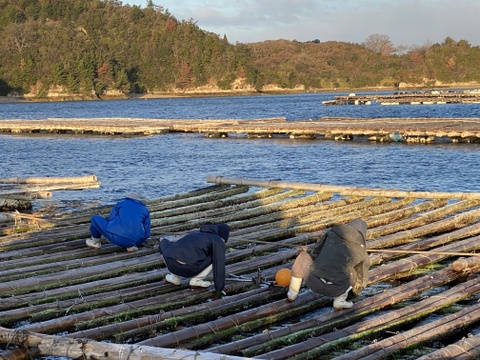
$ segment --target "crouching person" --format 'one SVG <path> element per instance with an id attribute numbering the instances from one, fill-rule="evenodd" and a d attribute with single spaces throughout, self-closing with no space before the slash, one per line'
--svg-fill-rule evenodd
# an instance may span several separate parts
<path id="1" fill-rule="evenodd" d="M 292 276 L 287 296 L 290 301 L 294 301 L 298 294 L 302 283 L 302 279 L 305 279 L 305 285 L 314 292 L 333 298 L 333 306 L 335 310 L 347 309 L 352 307 L 353 303 L 348 300 L 359 295 L 367 284 L 370 264 L 365 241 L 367 225 L 362 219 L 355 219 L 346 224 L 334 226 L 324 234 L 311 251 L 311 255 L 303 251 L 298 255 L 292 267 Z"/>
<path id="2" fill-rule="evenodd" d="M 86 245 L 94 249 L 101 249 L 101 237 L 103 236 L 110 242 L 124 248 L 129 252 L 137 251 L 139 247 L 150 237 L 151 225 L 150 213 L 144 202 L 146 199 L 137 193 L 132 193 L 114 205 L 107 218 L 99 215 L 95 215 L 91 218 L 90 227 L 91 238 L 86 240 Z"/>
<path id="3" fill-rule="evenodd" d="M 221 297 L 224 295 L 225 279 L 225 256 L 226 248 L 225 244 L 228 240 L 229 236 L 229 225 L 222 223 L 217 224 L 206 224 L 200 227 L 199 231 L 194 231 L 175 241 L 170 241 L 167 239 L 161 239 L 159 249 L 164 258 L 167 267 L 170 273 L 166 275 L 165 280 L 175 285 L 181 285 L 181 277 L 190 278 L 189 285 L 193 287 L 201 287 L 206 288 L 210 286 L 211 282 L 203 280 L 213 271 L 213 279 L 217 297 Z"/>

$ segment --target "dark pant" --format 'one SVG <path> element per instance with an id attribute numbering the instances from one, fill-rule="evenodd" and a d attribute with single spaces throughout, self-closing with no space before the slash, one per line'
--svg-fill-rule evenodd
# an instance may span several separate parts
<path id="1" fill-rule="evenodd" d="M 183 277 L 190 278 L 195 276 L 208 267 L 212 263 L 212 259 L 209 257 L 205 259 L 202 263 L 196 265 L 184 264 L 179 263 L 176 259 L 168 258 L 169 257 L 164 257 L 165 262 L 169 271 L 174 274 Z"/>
<path id="2" fill-rule="evenodd" d="M 162 254 L 164 258 L 166 264 L 169 271 L 174 274 L 178 276 L 189 278 L 194 277 L 205 269 L 212 264 L 213 260 L 211 256 L 207 256 L 204 260 L 195 264 L 180 264 L 177 260 L 166 256 Z M 162 250 L 166 250 L 172 243 L 167 239 L 161 239 L 160 252 L 162 253 Z"/>

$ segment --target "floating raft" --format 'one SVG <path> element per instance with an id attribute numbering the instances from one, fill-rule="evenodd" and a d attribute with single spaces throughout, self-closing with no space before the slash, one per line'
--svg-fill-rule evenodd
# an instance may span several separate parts
<path id="1" fill-rule="evenodd" d="M 32 210 L 34 201 L 38 199 L 48 199 L 52 197 L 52 192 L 59 190 L 81 190 L 101 187 L 95 175 L 87 175 L 89 176 L 69 177 L 50 177 L 12 178 L 0 178 L 0 226 L 8 226 L 12 221 L 17 225 L 21 224 L 27 226 L 32 225 L 36 226 L 41 219 L 41 215 L 21 213 L 19 210 Z"/>
<path id="2" fill-rule="evenodd" d="M 147 201 L 152 217 L 152 235 L 145 246 L 132 254 L 105 241 L 99 252 L 86 247 L 90 217 L 96 213 L 107 215 L 111 206 L 52 216 L 48 227 L 29 232 L 0 236 L 0 359 L 27 359 L 37 356 L 61 356 L 73 359 L 167 359 L 228 360 L 253 358 L 268 359 L 422 359 L 474 359 L 480 357 L 480 282 L 478 276 L 480 265 L 480 193 L 421 192 L 208 176 L 206 188 Z M 286 301 L 287 289 L 273 284 L 275 273 L 282 268 L 290 268 L 300 247 L 311 247 L 333 224 L 346 223 L 358 216 L 368 223 L 367 244 L 372 266 L 369 272 L 369 284 L 351 309 L 335 312 L 332 308 L 332 300 L 303 288 L 295 302 Z M 228 222 L 232 230 L 227 246 L 227 297 L 213 301 L 214 289 L 191 289 L 185 280 L 181 286 L 174 286 L 164 280 L 167 271 L 162 256 L 157 252 L 159 239 L 163 237 L 175 239 L 207 222 Z"/>
<path id="3" fill-rule="evenodd" d="M 386 95 L 372 94 L 358 96 L 354 93 L 344 96 L 336 96 L 334 100 L 323 101 L 322 104 L 327 105 L 369 105 L 375 102 L 379 103 L 381 105 L 423 105 L 446 104 L 465 104 L 480 103 L 480 90 L 471 91 L 414 91 L 410 92 L 404 91 L 397 91 L 391 94 Z"/>
<path id="4" fill-rule="evenodd" d="M 145 136 L 172 133 L 200 133 L 207 137 L 225 138 L 235 136 L 239 137 L 258 138 L 324 139 L 341 141 L 364 140 L 376 142 L 398 142 L 421 143 L 446 142 L 457 143 L 480 143 L 480 118 L 361 118 L 325 117 L 319 120 L 302 120 L 288 121 L 284 118 L 272 118 L 245 120 L 191 120 L 115 118 L 75 119 L 71 118 L 36 120 L 0 120 L 0 135 L 40 135 L 44 134 L 67 135 L 101 135 L 130 137 L 135 136 Z"/>

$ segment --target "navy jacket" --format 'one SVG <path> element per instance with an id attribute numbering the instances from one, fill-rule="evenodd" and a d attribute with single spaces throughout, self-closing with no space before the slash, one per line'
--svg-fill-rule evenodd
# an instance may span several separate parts
<path id="1" fill-rule="evenodd" d="M 164 257 L 168 257 L 179 261 L 193 268 L 198 268 L 198 272 L 202 271 L 201 266 L 208 259 L 212 259 L 208 262 L 213 265 L 213 278 L 216 291 L 222 291 L 225 286 L 225 254 L 226 248 L 224 240 L 218 235 L 219 229 L 217 225 L 211 224 L 201 226 L 200 231 L 191 232 L 173 243 L 163 238 L 160 244 L 160 251 Z"/>

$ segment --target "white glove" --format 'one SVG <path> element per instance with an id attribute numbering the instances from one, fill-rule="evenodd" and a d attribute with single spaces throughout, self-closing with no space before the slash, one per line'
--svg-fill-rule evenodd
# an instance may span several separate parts
<path id="1" fill-rule="evenodd" d="M 290 290 L 289 290 L 287 294 L 288 300 L 293 302 L 296 298 L 298 296 L 298 292 Z"/>
<path id="2" fill-rule="evenodd" d="M 298 295 L 302 282 L 302 278 L 299 278 L 292 276 L 290 281 L 289 290 L 287 294 L 288 300 L 293 301 L 295 300 Z"/>

